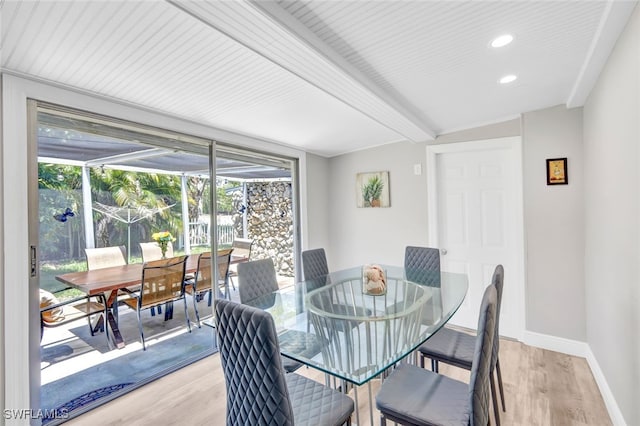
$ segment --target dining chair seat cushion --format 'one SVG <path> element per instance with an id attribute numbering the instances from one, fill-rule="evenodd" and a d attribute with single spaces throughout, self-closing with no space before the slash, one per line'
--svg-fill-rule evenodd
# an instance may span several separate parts
<path id="1" fill-rule="evenodd" d="M 451 365 L 469 370 L 471 369 L 475 348 L 476 336 L 472 335 L 445 327 L 443 327 L 418 348 L 421 353 L 431 359 L 444 362 Z"/>
<path id="2" fill-rule="evenodd" d="M 384 411 L 386 419 L 404 424 L 421 425 L 456 426 L 461 425 L 468 426 L 470 419 L 469 385 L 409 364 L 401 364 L 385 381 L 376 398 L 376 405 L 379 410 Z"/>
<path id="3" fill-rule="evenodd" d="M 350 416 L 354 409 L 354 403 L 352 399 L 345 395 L 327 387 L 315 381 L 296 374 L 286 374 L 285 378 L 293 410 L 295 426 L 336 425 L 345 423 Z"/>

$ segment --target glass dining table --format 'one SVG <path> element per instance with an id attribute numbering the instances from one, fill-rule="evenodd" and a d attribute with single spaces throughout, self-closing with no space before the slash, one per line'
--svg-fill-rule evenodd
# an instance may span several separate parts
<path id="1" fill-rule="evenodd" d="M 437 276 L 429 278 L 430 285 L 424 285 L 407 279 L 407 272 L 401 267 L 382 265 L 386 275 L 386 293 L 378 295 L 370 295 L 363 291 L 363 268 L 359 267 L 333 272 L 325 276 L 297 283 L 292 287 L 281 289 L 246 303 L 270 312 L 273 317 L 278 332 L 281 355 L 322 371 L 342 381 L 344 390 L 347 383 L 358 386 L 366 384 L 412 353 L 434 333 L 447 323 L 463 302 L 468 286 L 467 275 L 447 272 L 433 272 Z M 371 389 L 369 385 L 369 398 L 371 401 Z"/>

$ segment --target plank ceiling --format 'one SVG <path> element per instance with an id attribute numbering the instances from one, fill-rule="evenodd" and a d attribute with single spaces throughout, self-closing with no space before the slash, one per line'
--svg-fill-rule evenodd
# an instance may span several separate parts
<path id="1" fill-rule="evenodd" d="M 284 1 L 273 2 L 205 1 L 22 1 L 0 0 L 1 28 L 1 71 L 62 85 L 141 106 L 211 126 L 329 156 L 398 141 L 426 142 L 439 134 L 516 117 L 521 113 L 560 104 L 582 105 L 636 2 L 632 1 L 505 1 L 501 2 L 441 1 Z M 513 34 L 515 41 L 501 50 L 489 47 L 490 40 L 504 33 Z M 501 86 L 496 81 L 508 72 L 519 75 L 515 83 Z"/>

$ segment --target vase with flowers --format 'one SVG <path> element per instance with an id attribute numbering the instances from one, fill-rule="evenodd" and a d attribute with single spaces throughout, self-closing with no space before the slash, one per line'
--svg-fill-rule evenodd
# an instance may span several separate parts
<path id="1" fill-rule="evenodd" d="M 166 254 L 169 242 L 175 241 L 175 239 L 169 231 L 163 231 L 152 234 L 152 239 L 157 242 L 161 250 L 162 255 L 162 259 L 166 259 Z"/>

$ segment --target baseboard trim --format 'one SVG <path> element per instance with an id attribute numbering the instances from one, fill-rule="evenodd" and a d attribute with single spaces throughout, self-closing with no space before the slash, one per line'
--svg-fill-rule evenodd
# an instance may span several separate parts
<path id="1" fill-rule="evenodd" d="M 616 401 L 603 373 L 595 356 L 589 346 L 586 359 L 603 398 L 605 404 L 609 413 L 613 426 L 627 426 L 623 415 Z"/>
<path id="2" fill-rule="evenodd" d="M 590 349 L 587 343 L 569 339 L 528 331 L 524 331 L 522 342 L 528 345 L 544 349 L 563 353 L 574 356 L 586 358 L 590 350 Z"/>
<path id="3" fill-rule="evenodd" d="M 594 354 L 587 343 L 569 339 L 528 331 L 524 331 L 522 342 L 528 345 L 544 349 L 563 353 L 574 356 L 585 358 L 591 370 L 597 385 L 602 396 L 613 425 L 616 426 L 627 426 L 623 416 L 611 390 Z"/>

